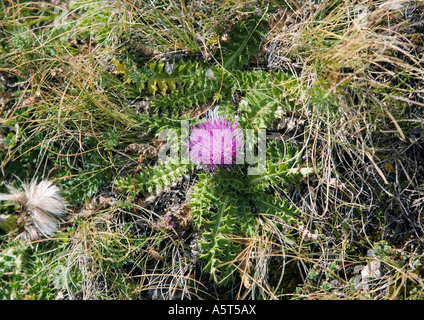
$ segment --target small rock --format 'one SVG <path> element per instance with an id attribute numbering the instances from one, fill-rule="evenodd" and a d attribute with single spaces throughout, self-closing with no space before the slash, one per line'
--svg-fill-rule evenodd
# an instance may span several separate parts
<path id="1" fill-rule="evenodd" d="M 365 267 L 364 265 L 358 265 L 354 267 L 353 273 L 355 274 L 359 274 Z"/>
<path id="2" fill-rule="evenodd" d="M 377 259 L 373 259 L 375 260 L 370 261 L 365 268 L 361 271 L 362 279 L 363 281 L 367 281 L 369 279 L 373 279 L 380 278 L 381 276 L 381 261 Z"/>
<path id="3" fill-rule="evenodd" d="M 367 256 L 370 257 L 375 257 L 376 256 L 374 251 L 372 249 L 368 249 L 370 250 L 367 250 Z"/>

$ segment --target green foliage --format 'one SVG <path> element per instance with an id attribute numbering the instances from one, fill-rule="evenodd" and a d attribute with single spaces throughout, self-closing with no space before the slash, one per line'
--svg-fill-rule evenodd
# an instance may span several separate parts
<path id="1" fill-rule="evenodd" d="M 295 111 L 296 106 L 293 97 L 297 85 L 296 81 L 287 74 L 282 72 L 268 73 L 264 71 L 253 71 L 248 73 L 246 72 L 240 74 L 239 81 L 242 92 L 245 92 L 244 99 L 239 107 L 242 112 L 240 120 L 246 127 L 261 128 L 266 128 L 271 126 L 276 118 L 281 117 L 282 111 Z"/>
<path id="2" fill-rule="evenodd" d="M 69 8 L 74 13 L 78 15 L 79 18 L 66 23 L 71 23 L 74 29 L 78 27 L 80 36 L 89 38 L 91 37 L 99 43 L 103 42 L 107 45 L 110 45 L 110 36 L 111 28 L 116 25 L 111 22 L 113 18 L 113 13 L 115 9 L 113 5 L 110 1 L 96 0 L 87 2 L 83 0 L 75 0 L 69 2 Z M 96 25 L 96 27 L 92 29 L 91 25 Z"/>
<path id="3" fill-rule="evenodd" d="M 180 69 L 178 66 L 176 71 L 172 70 L 166 71 L 165 67 L 165 63 L 162 61 L 155 61 L 148 64 L 149 69 L 153 72 L 153 76 L 148 79 L 147 85 L 148 89 L 151 94 L 155 95 L 158 90 L 163 95 L 170 91 L 176 90 L 178 82 L 180 75 L 180 71 L 184 69 L 183 65 Z"/>
<path id="4" fill-rule="evenodd" d="M 235 266 L 237 265 L 236 257 L 240 254 L 244 243 L 256 233 L 259 226 L 258 220 L 265 216 L 273 216 L 278 217 L 290 224 L 295 224 L 300 213 L 295 207 L 288 204 L 287 200 L 268 193 L 262 185 L 258 183 L 253 184 L 251 179 L 241 173 L 220 171 L 214 176 L 203 174 L 199 176 L 199 181 L 195 186 L 191 196 L 190 204 L 196 227 L 203 231 L 203 238 L 201 245 L 203 252 L 202 257 L 207 262 L 205 269 L 216 283 L 225 284 L 234 277 Z"/>
<path id="5" fill-rule="evenodd" d="M 21 25 L 11 31 L 11 37 L 9 42 L 8 42 L 10 46 L 10 49 L 16 51 L 23 51 L 27 50 L 32 47 L 31 46 L 31 45 L 34 40 L 34 35 L 31 31 L 30 28 L 24 25 Z"/>
<path id="6" fill-rule="evenodd" d="M 9 40 L 1 42 L 6 67 L 21 69 L 18 80 L 25 84 L 25 92 L 17 92 L 20 103 L 30 97 L 34 104 L 14 106 L 5 142 L 7 153 L 0 150 L 0 160 L 9 180 L 15 174 L 24 181 L 35 175 L 46 175 L 60 187 L 72 207 L 79 209 L 113 181 L 117 190 L 135 200 L 146 193 L 155 193 L 177 182 L 192 166 L 170 161 L 155 164 L 137 163 L 123 149 L 133 142 L 154 143 L 153 139 L 164 129 L 174 129 L 179 132 L 181 120 L 194 120 L 190 109 L 206 109 L 213 101 L 232 116 L 237 115 L 242 129 L 269 128 L 282 112 L 296 110 L 294 95 L 299 93 L 297 80 L 284 72 L 268 72 L 254 68 L 260 66 L 259 49 L 266 32 L 263 18 L 254 13 L 255 8 L 241 6 L 243 14 L 229 24 L 229 41 L 221 41 L 214 31 L 226 30 L 228 26 L 210 26 L 205 30 L 209 17 L 199 9 L 191 11 L 182 3 L 165 1 L 167 5 L 159 9 L 146 2 L 125 2 L 118 11 L 113 1 L 71 1 L 66 9 L 46 9 L 37 21 L 15 27 L 10 23 L 11 30 Z M 144 253 L 155 247 L 160 252 L 165 246 L 175 260 L 175 239 L 161 231 L 152 238 L 127 220 L 142 218 L 131 200 L 125 210 L 106 207 L 100 212 L 94 210 L 89 218 L 73 218 L 72 226 L 60 234 L 60 239 L 53 248 L 41 246 L 34 250 L 20 244 L 12 243 L 0 253 L 0 293 L 2 298 L 18 299 L 23 298 L 52 299 L 55 291 L 68 292 L 70 297 L 84 297 L 86 288 L 105 287 L 105 291 L 96 291 L 96 297 L 107 298 L 127 295 L 136 296 L 134 283 L 125 268 L 151 264 Z M 266 171 L 258 176 L 247 176 L 244 167 L 230 172 L 223 170 L 213 174 L 198 174 L 188 201 L 194 221 L 191 231 L 201 231 L 201 259 L 214 284 L 225 285 L 236 277 L 240 256 L 249 240 L 256 237 L 264 219 L 274 221 L 276 230 L 282 230 L 282 222 L 296 226 L 300 212 L 275 190 L 288 187 L 300 177 L 296 167 L 302 162 L 297 149 L 278 141 L 268 141 Z M 125 51 L 125 36 L 145 39 L 156 38 L 156 42 L 142 45 L 154 47 L 158 43 L 169 50 L 187 49 L 187 55 L 165 61 L 159 57 L 148 58 L 137 52 Z M 220 50 L 211 51 L 207 62 L 194 59 L 189 55 L 208 45 L 219 45 Z M 133 102 L 148 100 L 148 111 L 132 110 Z M 184 262 L 162 261 L 164 270 Z M 3 219 L 4 234 L 15 226 Z M 234 11 L 214 3 L 210 10 Z M 157 34 L 148 33 L 152 25 L 161 27 Z M 42 254 L 51 250 L 52 254 L 48 258 Z M 27 64 L 34 68 L 29 73 Z M 148 272 L 157 272 L 156 266 Z"/>
<path id="7" fill-rule="evenodd" d="M 111 60 L 115 69 L 112 73 L 123 76 L 123 85 L 131 83 L 136 86 L 137 90 L 140 92 L 147 87 L 148 92 L 153 95 L 160 93 L 163 95 L 176 89 L 180 79 L 180 71 L 184 69 L 184 65 L 181 63 L 178 64 L 177 68 L 167 69 L 167 64 L 161 60 L 149 62 L 140 67 L 127 56 L 126 61 L 121 62 L 115 59 Z"/>
<path id="8" fill-rule="evenodd" d="M 205 254 L 200 256 L 207 262 L 204 270 L 210 273 L 212 279 L 216 282 L 221 282 L 226 283 L 230 275 L 233 270 L 231 266 L 232 261 L 236 258 L 237 254 L 240 250 L 240 246 L 236 244 L 231 237 L 237 233 L 236 227 L 237 227 L 236 221 L 237 217 L 234 213 L 236 208 L 229 204 L 229 199 L 227 194 L 217 209 L 217 212 L 212 214 L 209 221 L 206 222 L 207 231 L 203 233 L 204 240 L 201 244 Z"/>
<path id="9" fill-rule="evenodd" d="M 134 95 L 129 87 L 125 85 L 131 84 L 140 93 L 147 92 L 155 98 L 151 102 L 151 107 L 156 111 L 166 110 L 173 114 L 186 107 L 196 106 L 209 100 L 219 90 L 221 81 L 216 67 L 212 67 L 205 63 L 190 60 L 186 61 L 181 60 L 177 62 L 172 61 L 166 62 L 160 60 L 146 63 L 140 66 L 128 58 L 124 61 L 113 60 L 114 69 L 113 74 L 122 76 L 122 83 L 117 83 L 108 76 L 108 85 L 118 84 L 119 89 L 129 93 L 127 96 Z"/>
<path id="10" fill-rule="evenodd" d="M 314 85 L 309 92 L 310 99 L 310 103 L 316 111 L 322 114 L 327 114 L 330 118 L 334 118 L 338 117 L 337 108 L 337 101 L 334 95 L 330 94 L 329 90 L 326 86 Z"/>
<path id="11" fill-rule="evenodd" d="M 261 17 L 253 14 L 241 20 L 231 29 L 230 40 L 222 45 L 222 51 L 223 67 L 228 70 L 240 70 L 249 63 L 250 59 L 258 54 L 260 44 L 263 39 L 265 34 L 265 30 L 261 23 Z"/>
<path id="12" fill-rule="evenodd" d="M 237 195 L 233 187 L 238 186 L 242 187 L 243 183 L 242 181 L 225 176 L 221 173 L 214 178 L 201 174 L 199 181 L 196 185 L 191 197 L 190 205 L 197 227 L 203 230 L 203 238 L 201 245 L 204 252 L 201 257 L 206 261 L 205 271 L 209 272 L 213 280 L 218 283 L 222 282 L 225 283 L 232 278 L 232 272 L 235 270 L 232 264 L 237 255 L 240 251 L 240 245 L 236 244 L 233 237 L 241 236 L 241 221 L 249 220 L 253 214 L 250 212 L 237 210 L 237 206 L 234 201 Z M 219 195 L 223 195 L 221 199 Z"/>
<path id="13" fill-rule="evenodd" d="M 165 62 L 147 63 L 137 69 L 142 70 L 150 69 L 152 73 L 147 80 L 141 77 L 153 98 L 151 105 L 154 113 L 140 115 L 144 125 L 157 132 L 167 127 L 178 130 L 179 120 L 187 119 L 187 115 L 181 112 L 185 108 L 199 106 L 213 98 L 226 106 L 227 111 L 234 111 L 238 109 L 239 122 L 242 128 L 268 128 L 281 115 L 282 111 L 296 111 L 296 106 L 292 95 L 297 93 L 299 87 L 295 79 L 283 72 L 272 73 L 261 70 L 247 71 L 242 69 L 249 61 L 246 56 L 251 57 L 257 54 L 258 41 L 262 30 L 257 18 L 239 22 L 232 30 L 231 40 L 223 47 L 224 67 L 190 60 L 186 61 L 170 62 L 173 66 L 172 73 L 165 72 Z M 204 270 L 208 272 L 215 283 L 222 285 L 233 279 L 237 264 L 237 258 L 243 249 L 246 240 L 254 236 L 260 226 L 259 219 L 266 217 L 276 217 L 286 223 L 295 225 L 300 212 L 280 195 L 267 191 L 270 187 L 285 188 L 311 171 L 299 171 L 302 160 L 297 149 L 280 141 L 269 141 L 267 147 L 266 172 L 258 176 L 247 176 L 239 172 L 218 172 L 215 176 L 200 174 L 191 194 L 190 206 L 195 228 L 202 233 L 201 247 L 203 253 L 200 257 L 206 262 Z M 153 193 L 176 181 L 188 170 L 189 166 L 169 162 L 151 167 L 143 167 L 133 174 L 115 181 L 115 186 L 121 191 L 132 196 L 145 192 Z M 127 83 L 136 83 L 136 76 L 128 76 L 131 72 L 129 67 L 124 67 L 123 75 L 129 79 Z M 230 102 L 235 91 L 242 95 L 242 100 L 236 107 Z M 168 116 L 164 117 L 158 112 L 166 112 Z M 247 29 L 250 36 L 244 38 Z"/>
<path id="14" fill-rule="evenodd" d="M 288 143 L 284 143 L 276 140 L 268 141 L 267 148 L 267 169 L 263 174 L 256 176 L 249 176 L 249 183 L 253 186 L 265 188 L 270 186 L 279 187 L 287 187 L 290 183 L 294 183 L 304 176 L 313 173 L 312 169 L 302 167 L 303 161 L 298 149 Z"/>
<path id="15" fill-rule="evenodd" d="M 212 98 L 214 94 L 219 90 L 221 81 L 217 74 L 216 68 L 212 68 L 206 64 L 189 60 L 190 61 L 183 63 L 179 61 L 174 68 L 173 79 L 178 79 L 178 87 L 174 86 L 174 90 L 169 94 L 152 101 L 152 107 L 157 110 L 160 109 L 164 110 L 168 109 L 172 112 L 176 112 L 181 109 L 202 104 Z M 155 79 L 153 84 L 158 83 Z"/>
<path id="16" fill-rule="evenodd" d="M 162 190 L 164 187 L 169 186 L 172 182 L 176 182 L 188 169 L 188 165 L 179 163 L 172 160 L 168 160 L 164 163 L 159 162 L 156 166 L 142 169 L 133 176 L 129 175 L 128 177 L 119 179 L 115 182 L 115 186 L 124 192 L 134 196 L 136 193 L 147 192 L 152 193 L 158 190 Z"/>
<path id="17" fill-rule="evenodd" d="M 79 166 L 74 168 L 68 167 L 64 170 L 59 171 L 56 175 L 58 179 L 57 184 L 61 189 L 68 201 L 74 205 L 82 205 L 86 200 L 90 199 L 98 192 L 101 187 L 107 186 L 114 177 L 111 162 L 118 164 L 120 162 L 116 159 L 111 159 L 111 149 L 118 143 L 113 139 L 117 133 L 113 130 L 105 133 L 111 137 L 103 142 L 105 143 L 104 149 L 99 148 L 93 151 L 85 153 L 83 156 L 74 160 L 72 157 L 55 159 L 54 162 L 57 167 L 62 166 L 69 161 L 79 161 L 82 163 Z M 100 144 L 95 138 L 87 138 L 85 147 L 89 148 L 93 145 Z"/>
<path id="18" fill-rule="evenodd" d="M 45 300 L 54 299 L 55 295 L 49 282 L 48 273 L 43 271 L 44 264 L 43 257 L 34 255 L 33 249 L 26 245 L 18 242 L 11 242 L 8 247 L 3 247 L 0 253 L 0 300 Z"/>

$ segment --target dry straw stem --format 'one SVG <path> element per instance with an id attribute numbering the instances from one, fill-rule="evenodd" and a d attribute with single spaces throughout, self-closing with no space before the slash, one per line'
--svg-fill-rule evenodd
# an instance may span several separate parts
<path id="1" fill-rule="evenodd" d="M 287 231 L 294 228 L 286 224 L 283 220 L 273 216 L 261 215 L 258 219 L 259 225 L 254 236 L 248 238 L 234 239 L 234 241 L 238 241 L 244 248 L 232 262 L 231 262 L 239 273 L 241 280 L 240 286 L 238 290 L 237 299 L 269 299 L 278 300 L 281 294 L 281 288 L 289 279 L 285 277 L 286 265 L 293 256 L 300 251 L 298 245 L 286 235 Z M 271 278 L 270 270 L 271 262 L 274 268 L 279 269 L 279 274 L 276 274 L 277 271 L 273 271 Z M 282 230 L 275 226 L 276 222 L 284 226 Z M 270 278 L 277 282 L 271 284 L 269 281 Z"/>
<path id="2" fill-rule="evenodd" d="M 324 78 L 332 83 L 332 90 L 343 84 L 355 82 L 359 85 L 376 87 L 381 88 L 386 86 L 386 75 L 392 75 L 394 71 L 388 70 L 383 66 L 388 63 L 413 76 L 420 77 L 424 74 L 419 59 L 414 53 L 415 45 L 414 40 L 417 35 L 403 32 L 404 28 L 401 24 L 404 12 L 411 9 L 410 1 L 400 1 L 395 3 L 403 6 L 403 10 L 392 10 L 390 6 L 377 7 L 374 1 L 359 1 L 351 0 L 342 2 L 321 1 L 319 5 L 308 1 L 303 4 L 300 9 L 293 10 L 285 8 L 278 12 L 271 20 L 271 29 L 266 38 L 265 47 L 275 46 L 272 56 L 272 67 L 282 68 L 293 71 L 299 76 L 306 79 L 313 79 L 318 76 Z M 380 68 L 384 71 L 378 74 L 374 72 L 363 78 L 374 67 Z M 388 21 L 399 19 L 399 24 L 393 25 Z"/>
<path id="3" fill-rule="evenodd" d="M 389 98 L 420 105 L 420 101 L 413 101 L 405 97 L 408 91 L 412 94 L 422 91 L 421 86 L 402 88 L 391 86 L 390 79 L 397 75 L 396 72 L 402 72 L 415 79 L 417 84 L 421 84 L 423 71 L 419 58 L 414 53 L 416 46 L 415 35 L 403 32 L 401 27 L 402 17 L 411 13 L 411 4 L 407 1 L 395 1 L 377 7 L 373 1 L 348 1 L 335 3 L 324 1 L 317 5 L 307 2 L 299 9 L 291 10 L 285 9 L 275 16 L 271 31 L 267 37 L 268 50 L 271 44 L 278 47 L 272 52 L 274 67 L 291 70 L 308 87 L 315 83 L 318 76 L 325 84 L 330 86 L 329 93 L 346 95 L 346 98 L 339 97 L 338 111 L 343 115 L 336 120 L 319 114 L 319 110 L 310 112 L 307 99 L 300 101 L 304 105 L 303 112 L 308 121 L 308 139 L 314 140 L 312 153 L 318 157 L 312 157 L 312 163 L 316 158 L 323 160 L 323 179 L 327 181 L 327 186 L 335 178 L 332 172 L 338 172 L 333 159 L 336 151 L 340 145 L 344 153 L 352 154 L 358 160 L 359 168 L 367 158 L 385 184 L 389 184 L 387 178 L 374 159 L 375 152 L 371 138 L 372 133 L 377 129 L 378 122 L 370 122 L 376 109 L 369 105 L 374 102 L 392 122 L 399 134 L 400 140 L 407 140 L 404 131 L 394 115 L 399 110 L 386 106 L 378 100 L 373 92 L 384 90 L 400 93 L 398 94 L 381 93 Z M 347 97 L 346 86 L 358 94 L 360 101 L 359 107 Z M 388 21 L 397 21 L 396 25 L 391 25 Z M 341 152 L 336 157 L 345 157 Z M 395 5 L 403 10 L 394 9 Z M 341 181 L 338 185 L 347 185 Z"/>
<path id="4" fill-rule="evenodd" d="M 303 94 L 297 101 L 301 107 L 296 116 L 305 119 L 304 138 L 308 143 L 308 164 L 315 167 L 316 177 L 307 177 L 307 190 L 288 194 L 303 199 L 302 210 L 306 215 L 311 230 L 324 229 L 326 233 L 338 237 L 332 245 L 351 244 L 364 236 L 370 247 L 377 237 L 371 226 L 377 212 L 390 212 L 396 207 L 400 208 L 402 215 L 412 226 L 410 231 L 418 237 L 422 219 L 420 210 L 412 206 L 407 194 L 419 195 L 409 190 L 410 186 L 419 184 L 415 173 L 420 169 L 418 140 L 411 139 L 409 124 L 414 125 L 423 122 L 421 117 L 408 119 L 404 114 L 405 106 L 422 108 L 424 104 L 420 100 L 423 92 L 422 33 L 413 31 L 418 25 L 412 19 L 421 19 L 422 3 L 406 1 L 388 1 L 380 5 L 374 1 L 321 1 L 318 5 L 308 1 L 298 8 L 282 9 L 271 22 L 272 28 L 265 41 L 265 49 L 271 58 L 269 67 L 291 72 L 304 87 Z M 335 97 L 334 109 L 316 106 L 317 101 L 309 98 L 309 89 L 315 86 L 322 88 L 325 93 L 324 98 Z M 385 290 L 386 298 L 393 298 L 404 289 L 396 289 L 393 295 L 388 294 L 388 287 L 399 275 L 390 273 L 375 286 Z M 317 254 L 325 257 L 334 253 L 334 248 L 318 245 Z M 324 298 L 329 293 L 317 291 L 305 298 Z M 356 291 L 351 297 L 367 298 L 366 294 Z M 387 199 L 390 204 L 382 205 L 379 197 Z M 403 175 L 408 187 L 400 187 Z M 377 225 L 382 229 L 391 231 L 390 226 Z M 410 280 L 416 284 L 421 285 L 412 275 Z M 382 222 L 390 223 L 386 215 Z M 344 283 L 344 288 L 352 284 Z"/>

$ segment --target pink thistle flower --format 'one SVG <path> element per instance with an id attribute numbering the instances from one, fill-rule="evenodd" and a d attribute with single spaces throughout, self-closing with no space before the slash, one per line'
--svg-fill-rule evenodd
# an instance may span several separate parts
<path id="1" fill-rule="evenodd" d="M 240 158 L 242 153 L 243 137 L 242 130 L 237 128 L 238 124 L 237 120 L 232 121 L 228 121 L 224 118 L 219 116 L 216 108 L 210 111 L 208 116 L 205 121 L 191 127 L 190 138 L 188 145 L 190 158 L 193 162 L 206 171 L 211 171 L 215 173 L 218 168 L 222 167 L 228 170 L 233 169 L 230 165 Z"/>

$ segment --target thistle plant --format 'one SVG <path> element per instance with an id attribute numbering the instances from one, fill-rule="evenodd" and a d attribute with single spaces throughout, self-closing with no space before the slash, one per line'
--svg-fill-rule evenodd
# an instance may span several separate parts
<path id="1" fill-rule="evenodd" d="M 201 299 L 372 298 L 424 298 L 422 229 L 423 187 L 423 83 L 424 3 L 417 1 L 327 1 L 134 1 L 75 0 L 42 2 L 34 1 L 0 1 L 0 188 L 0 252 L 0 299 L 60 298 L 81 299 Z M 385 239 L 394 254 L 377 255 L 382 265 L 382 277 L 375 279 L 371 290 L 357 286 L 357 266 L 369 264 L 364 255 L 377 239 Z M 57 187 L 47 181 L 5 187 L 2 182 L 42 175 L 57 182 Z M 71 205 L 75 216 L 59 234 L 62 220 Z M 33 246 L 34 240 L 55 237 L 57 241 L 42 241 Z M 3 200 L 17 205 L 5 207 Z M 69 206 L 59 194 L 63 191 Z"/>
<path id="2" fill-rule="evenodd" d="M 232 170 L 231 164 L 236 162 L 241 157 L 243 142 L 243 138 L 241 129 L 237 128 L 238 122 L 233 120 L 228 121 L 223 117 L 218 114 L 218 109 L 216 108 L 209 112 L 207 119 L 196 126 L 192 125 L 190 139 L 188 144 L 190 149 L 189 154 L 193 162 L 206 171 L 210 171 L 215 172 L 220 167 Z"/>

